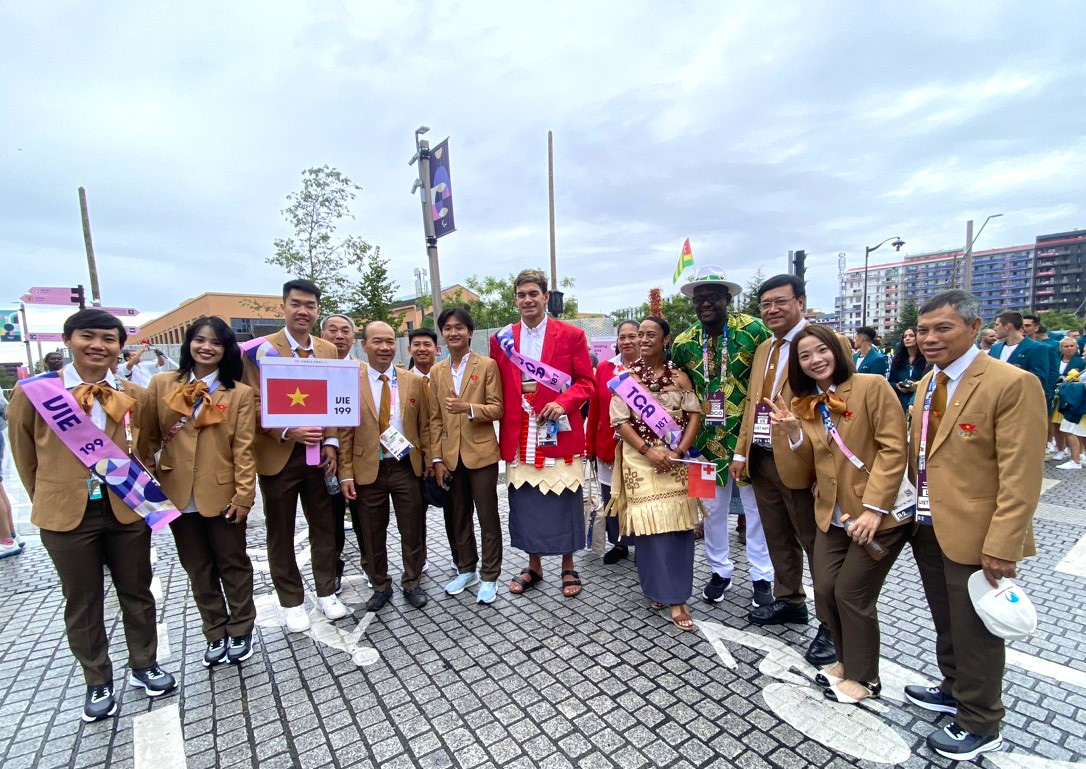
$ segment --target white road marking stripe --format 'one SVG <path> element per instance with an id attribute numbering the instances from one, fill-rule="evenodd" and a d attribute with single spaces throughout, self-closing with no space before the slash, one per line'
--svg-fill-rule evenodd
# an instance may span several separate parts
<path id="1" fill-rule="evenodd" d="M 157 653 L 157 659 L 160 662 L 169 658 L 171 654 L 169 642 L 168 626 L 166 622 L 157 623 L 158 650 Z"/>
<path id="2" fill-rule="evenodd" d="M 1086 672 L 1081 671 L 1009 648 L 1006 649 L 1006 663 L 1040 675 L 1048 677 L 1060 682 L 1086 689 Z"/>
<path id="3" fill-rule="evenodd" d="M 159 579 L 158 575 L 153 575 L 150 585 L 150 590 L 156 602 L 157 603 L 161 603 L 163 598 L 163 592 L 160 579 Z"/>
<path id="4" fill-rule="evenodd" d="M 1055 571 L 1077 576 L 1086 577 L 1086 534 L 1077 543 L 1055 567 Z"/>
<path id="5" fill-rule="evenodd" d="M 167 705 L 156 707 L 152 711 L 135 716 L 133 725 L 135 769 L 185 769 L 187 765 L 178 703 L 176 701 Z"/>
<path id="6" fill-rule="evenodd" d="M 150 549 L 150 562 L 152 566 L 156 565 L 158 560 L 157 547 L 152 546 Z"/>

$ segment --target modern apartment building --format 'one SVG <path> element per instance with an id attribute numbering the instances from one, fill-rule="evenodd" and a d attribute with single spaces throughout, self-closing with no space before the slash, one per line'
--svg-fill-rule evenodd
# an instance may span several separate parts
<path id="1" fill-rule="evenodd" d="M 1086 298 L 1086 229 L 1040 236 L 1036 240 L 1035 266 L 1032 284 L 1032 309 L 1036 312 L 1059 310 L 1081 312 Z"/>

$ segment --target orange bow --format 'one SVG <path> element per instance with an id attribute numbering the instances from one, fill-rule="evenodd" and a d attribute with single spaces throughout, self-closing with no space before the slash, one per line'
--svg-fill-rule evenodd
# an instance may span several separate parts
<path id="1" fill-rule="evenodd" d="M 846 401 L 838 397 L 835 393 L 827 392 L 817 395 L 811 395 L 792 398 L 791 411 L 799 418 L 812 421 L 818 418 L 817 407 L 821 404 L 825 404 L 831 412 L 840 414 L 846 412 Z"/>
<path id="2" fill-rule="evenodd" d="M 202 401 L 203 405 L 193 424 L 198 429 L 217 424 L 222 423 L 225 418 L 222 412 L 211 407 L 211 399 L 208 386 L 203 380 L 196 380 L 180 387 L 169 395 L 162 398 L 163 402 L 172 410 L 183 415 L 192 415 L 198 400 Z"/>
<path id="3" fill-rule="evenodd" d="M 72 389 L 73 396 L 88 416 L 95 400 L 99 402 L 106 413 L 115 423 L 122 423 L 126 414 L 134 407 L 136 400 L 130 396 L 111 387 L 107 384 L 101 382 L 93 384 L 81 384 Z"/>

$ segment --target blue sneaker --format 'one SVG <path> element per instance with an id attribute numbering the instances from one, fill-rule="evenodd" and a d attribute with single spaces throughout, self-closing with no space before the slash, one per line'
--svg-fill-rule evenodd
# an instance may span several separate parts
<path id="1" fill-rule="evenodd" d="M 462 593 L 465 589 L 478 583 L 479 577 L 477 572 L 459 574 L 456 578 L 446 585 L 445 592 L 450 595 L 456 595 Z"/>
<path id="2" fill-rule="evenodd" d="M 478 592 L 477 601 L 480 604 L 492 604 L 496 598 L 496 594 L 497 590 L 496 581 L 483 581 Z"/>

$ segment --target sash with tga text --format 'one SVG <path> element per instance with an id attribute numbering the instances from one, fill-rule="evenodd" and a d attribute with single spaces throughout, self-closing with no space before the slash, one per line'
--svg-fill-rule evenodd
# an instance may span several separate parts
<path id="1" fill-rule="evenodd" d="M 572 376 L 568 373 L 537 360 L 523 355 L 516 350 L 512 327 L 511 323 L 495 334 L 500 347 L 512 364 L 525 374 L 532 380 L 541 384 L 556 392 L 562 393 L 572 382 Z"/>
<path id="2" fill-rule="evenodd" d="M 18 382 L 37 412 L 60 440 L 99 481 L 146 521 L 153 531 L 160 530 L 181 514 L 163 492 L 158 483 L 135 456 L 118 446 L 104 431 L 97 427 L 65 387 L 58 372 L 49 372 Z"/>
<path id="3" fill-rule="evenodd" d="M 672 450 L 677 449 L 682 437 L 682 431 L 679 425 L 666 410 L 650 393 L 643 385 L 626 372 L 615 377 L 608 382 L 608 388 L 615 395 L 622 399 L 633 412 Z"/>

